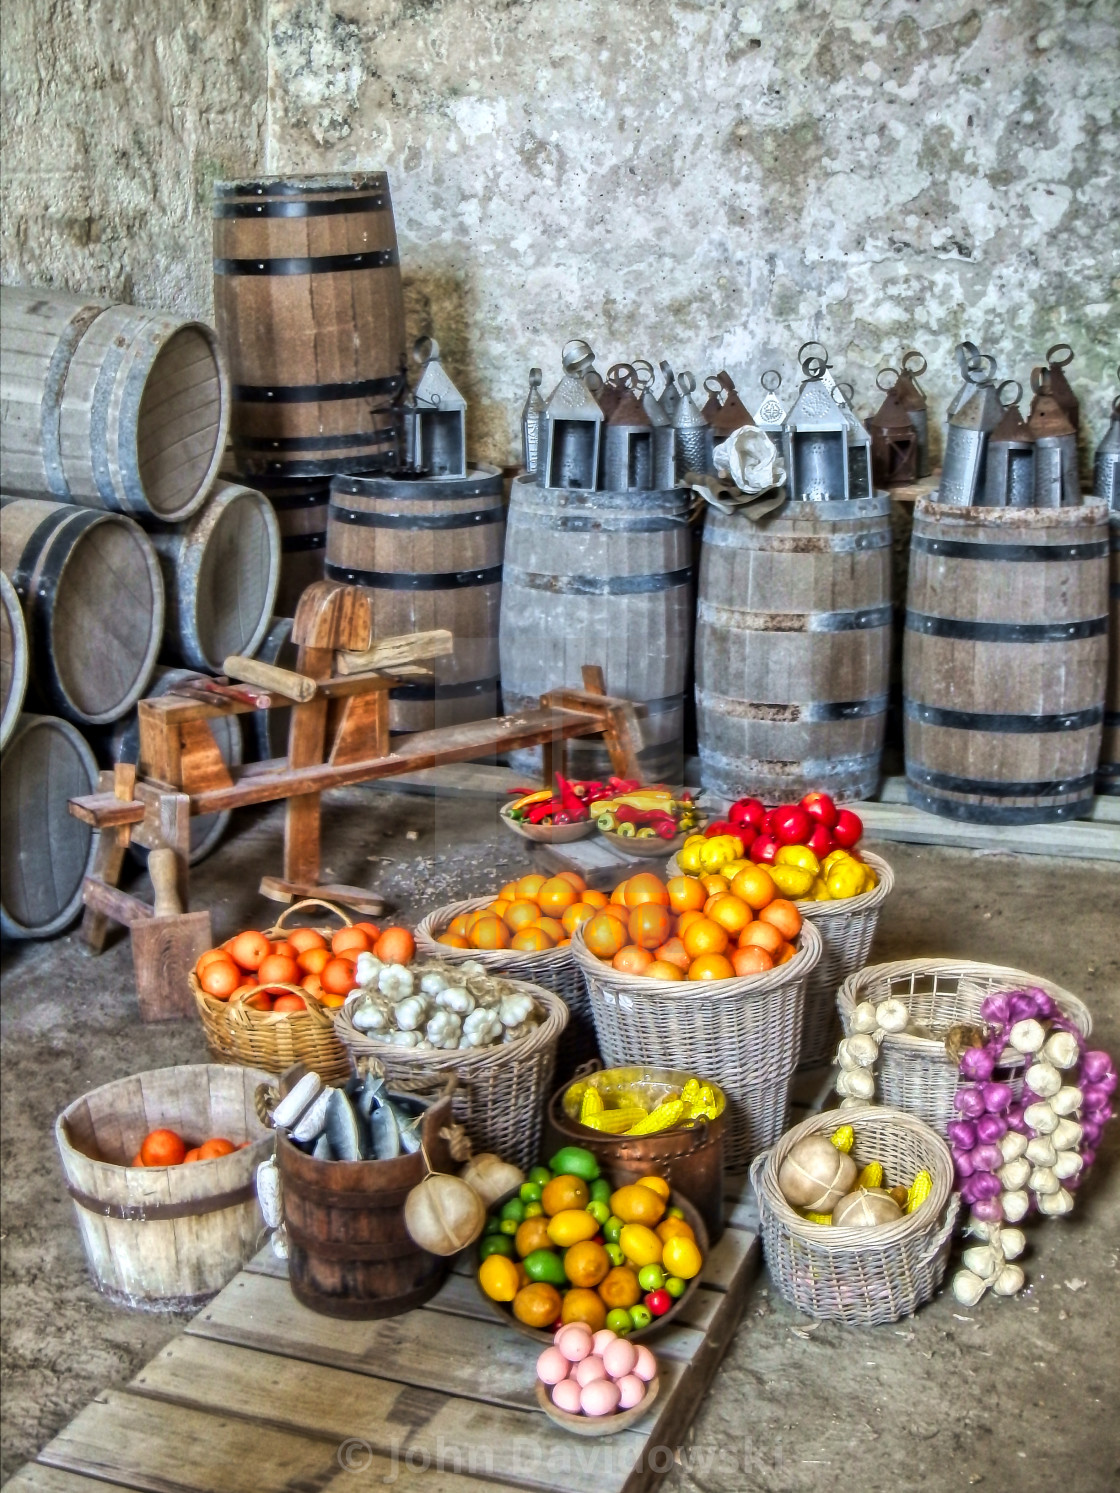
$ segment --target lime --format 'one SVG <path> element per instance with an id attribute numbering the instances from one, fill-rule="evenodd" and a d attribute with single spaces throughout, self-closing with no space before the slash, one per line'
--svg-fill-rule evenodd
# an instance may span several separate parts
<path id="1" fill-rule="evenodd" d="M 613 1266 L 621 1266 L 625 1261 L 625 1255 L 619 1243 L 609 1242 L 604 1246 Z"/>
<path id="2" fill-rule="evenodd" d="M 500 1221 L 499 1228 L 502 1235 L 512 1236 L 515 1235 L 520 1225 L 517 1219 L 513 1218 L 504 1218 Z"/>
<path id="3" fill-rule="evenodd" d="M 676 1206 L 670 1206 L 666 1212 L 666 1216 L 674 1218 L 683 1219 L 684 1215 L 683 1210 Z"/>
<path id="4" fill-rule="evenodd" d="M 599 1177 L 592 1181 L 589 1191 L 591 1200 L 609 1202 L 610 1197 L 613 1189 L 610 1182 L 607 1178 Z"/>
<path id="5" fill-rule="evenodd" d="M 603 1224 L 604 1239 L 609 1243 L 617 1243 L 619 1239 L 624 1222 L 616 1216 L 610 1214 Z"/>
<path id="6" fill-rule="evenodd" d="M 593 1216 L 600 1225 L 605 1225 L 611 1216 L 609 1203 L 599 1200 L 593 1200 L 586 1205 L 586 1211 Z"/>
<path id="7" fill-rule="evenodd" d="M 542 1194 L 543 1184 L 532 1181 L 526 1181 L 521 1186 L 519 1192 L 520 1199 L 526 1203 L 539 1202 Z"/>
<path id="8" fill-rule="evenodd" d="M 482 1261 L 494 1253 L 513 1258 L 514 1246 L 508 1235 L 497 1233 L 484 1236 L 479 1245 L 479 1257 Z"/>
<path id="9" fill-rule="evenodd" d="M 543 1205 L 538 1201 L 525 1202 L 524 1211 L 524 1219 L 527 1219 L 543 1215 Z"/>
<path id="10" fill-rule="evenodd" d="M 538 1249 L 526 1256 L 522 1263 L 531 1281 L 544 1283 L 562 1288 L 568 1285 L 561 1256 L 549 1249 Z"/>
<path id="11" fill-rule="evenodd" d="M 512 1220 L 519 1223 L 524 1219 L 524 1211 L 525 1205 L 520 1198 L 510 1198 L 502 1207 L 500 1211 L 501 1220 Z"/>
<path id="12" fill-rule="evenodd" d="M 555 1153 L 549 1163 L 554 1173 L 575 1175 L 588 1183 L 600 1177 L 600 1168 L 594 1155 L 584 1148 L 573 1146 L 565 1146 Z"/>
<path id="13" fill-rule="evenodd" d="M 664 1284 L 664 1289 L 675 1299 L 679 1299 L 684 1293 L 687 1288 L 687 1282 L 682 1278 L 675 1276 L 666 1276 Z"/>
<path id="14" fill-rule="evenodd" d="M 496 1215 L 492 1215 L 487 1218 L 484 1228 L 484 1235 L 492 1235 L 498 1233 L 500 1226 L 500 1218 Z"/>
<path id="15" fill-rule="evenodd" d="M 624 1308 L 615 1308 L 607 1313 L 605 1324 L 606 1328 L 612 1331 L 622 1338 L 626 1336 L 634 1329 L 630 1311 Z"/>
<path id="16" fill-rule="evenodd" d="M 542 1188 L 552 1179 L 552 1172 L 547 1167 L 538 1165 L 532 1168 L 528 1175 L 528 1182 L 535 1184 Z"/>

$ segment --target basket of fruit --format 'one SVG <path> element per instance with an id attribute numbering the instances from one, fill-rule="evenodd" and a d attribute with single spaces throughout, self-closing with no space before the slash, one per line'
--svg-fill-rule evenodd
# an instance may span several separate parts
<path id="1" fill-rule="evenodd" d="M 720 1086 L 728 1099 L 725 1157 L 728 1166 L 743 1166 L 778 1138 L 787 1123 L 790 1084 L 799 1059 L 805 982 L 821 954 L 821 937 L 789 900 L 775 898 L 768 877 L 754 907 L 749 899 L 730 892 L 721 879 L 709 890 L 697 876 L 678 876 L 668 881 L 643 871 L 616 886 L 609 905 L 579 926 L 571 939 L 575 957 L 586 978 L 600 1049 L 608 1066 L 644 1063 L 694 1070 Z"/>
<path id="2" fill-rule="evenodd" d="M 807 1068 L 830 1063 L 839 1034 L 835 998 L 841 982 L 867 962 L 881 907 L 895 884 L 890 866 L 878 856 L 856 849 L 863 832 L 862 820 L 850 810 L 838 808 L 827 794 L 810 792 L 797 804 L 768 809 L 757 798 L 742 799 L 731 805 L 726 819 L 710 825 L 703 838 L 689 840 L 670 868 L 694 874 L 719 874 L 729 883 L 749 864 L 765 866 L 775 885 L 774 895 L 791 899 L 822 936 L 822 955 L 807 984 L 800 1067 Z M 708 838 L 719 842 L 712 848 L 703 843 Z"/>
<path id="3" fill-rule="evenodd" d="M 960 1070 L 960 1049 L 969 1044 L 969 1032 L 985 1027 L 982 1005 L 988 996 L 1035 989 L 1051 1000 L 1057 1011 L 1087 1039 L 1093 1030 L 1089 1011 L 1076 996 L 1052 983 L 1020 970 L 974 961 L 928 958 L 899 961 L 866 967 L 843 982 L 836 999 L 844 1033 L 878 1033 L 879 1048 L 874 1079 L 883 1101 L 922 1120 L 942 1136 L 958 1116 L 955 1103 L 959 1084 L 968 1087 L 977 1075 Z M 1021 1100 L 1027 1057 L 1008 1050 L 986 1078 L 1010 1084 L 1015 1102 Z"/>
<path id="4" fill-rule="evenodd" d="M 353 1057 L 376 1057 L 389 1080 L 401 1083 L 455 1077 L 452 1111 L 477 1151 L 495 1152 L 522 1166 L 535 1153 L 554 1071 L 557 1043 L 569 1020 L 565 1002 L 548 989 L 487 972 L 480 964 L 421 960 L 412 968 L 377 966 L 377 959 L 358 962 L 359 985 L 346 1000 L 333 1032 Z"/>
<path id="5" fill-rule="evenodd" d="M 478 1289 L 498 1318 L 546 1344 L 560 1325 L 583 1322 L 593 1333 L 607 1329 L 620 1336 L 640 1338 L 672 1323 L 696 1289 L 709 1245 L 702 1218 L 692 1204 L 655 1174 L 617 1188 L 601 1174 L 595 1156 L 581 1147 L 565 1146 L 547 1164 L 534 1166 L 519 1189 L 493 1205 L 476 1249 Z"/>
<path id="6" fill-rule="evenodd" d="M 398 926 L 381 929 L 371 923 L 353 923 L 340 909 L 317 898 L 292 904 L 268 931 L 247 930 L 201 956 L 189 979 L 210 1051 L 221 1061 L 240 1063 L 277 1074 L 302 1061 L 327 1081 L 344 1081 L 350 1073 L 350 1060 L 335 1031 L 335 1019 L 347 993 L 357 985 L 357 964 L 362 954 L 406 966 L 416 950 L 411 932 Z M 343 927 L 287 927 L 288 917 L 310 907 L 324 908 L 341 921 Z"/>
<path id="7" fill-rule="evenodd" d="M 767 1264 L 782 1297 L 814 1318 L 857 1326 L 881 1325 L 910 1315 L 932 1297 L 944 1277 L 959 1201 L 953 1190 L 953 1164 L 946 1144 L 923 1122 L 893 1109 L 866 1106 L 813 1115 L 789 1131 L 770 1152 L 755 1159 L 750 1172 L 759 1202 L 762 1241 Z"/>

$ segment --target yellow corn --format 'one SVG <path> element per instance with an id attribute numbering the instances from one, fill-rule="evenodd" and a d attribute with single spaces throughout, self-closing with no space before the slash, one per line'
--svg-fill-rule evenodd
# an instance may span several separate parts
<path id="1" fill-rule="evenodd" d="M 629 1135 L 642 1135 L 658 1133 L 671 1128 L 678 1123 L 685 1113 L 686 1106 L 681 1099 L 663 1102 L 641 1121 L 626 1132 Z"/>
<path id="2" fill-rule="evenodd" d="M 832 1214 L 821 1213 L 806 1211 L 804 1215 L 807 1221 L 822 1225 L 832 1225 Z"/>
<path id="3" fill-rule="evenodd" d="M 602 1113 L 605 1107 L 602 1098 L 597 1089 L 589 1085 L 582 1097 L 579 1116 L 580 1123 L 587 1124 L 590 1117 Z"/>
<path id="4" fill-rule="evenodd" d="M 910 1213 L 915 1211 L 930 1197 L 932 1190 L 932 1178 L 928 1171 L 923 1170 L 918 1172 L 908 1191 L 905 1212 Z"/>
<path id="5" fill-rule="evenodd" d="M 701 1092 L 701 1088 L 697 1079 L 694 1077 L 688 1079 L 681 1091 L 680 1097 L 684 1101 L 690 1104 L 699 1100 Z"/>
<path id="6" fill-rule="evenodd" d="M 858 1176 L 855 1185 L 859 1188 L 881 1188 L 883 1183 L 883 1166 L 877 1161 L 872 1161 L 863 1167 Z"/>
<path id="7" fill-rule="evenodd" d="M 831 1143 L 839 1150 L 845 1153 L 850 1152 L 854 1144 L 855 1137 L 853 1128 L 849 1123 L 839 1127 L 830 1137 Z"/>
<path id="8" fill-rule="evenodd" d="M 631 1127 L 646 1119 L 646 1111 L 637 1106 L 620 1109 L 609 1110 L 605 1109 L 591 1115 L 582 1121 L 586 1126 L 602 1133 L 618 1135 L 629 1132 Z"/>

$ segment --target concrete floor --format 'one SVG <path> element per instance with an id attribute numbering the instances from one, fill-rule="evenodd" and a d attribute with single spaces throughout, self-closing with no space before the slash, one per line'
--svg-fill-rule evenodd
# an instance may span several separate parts
<path id="1" fill-rule="evenodd" d="M 1120 1294 L 1116 1289 L 1120 1220 L 1120 1124 L 1115 1124 L 1071 1220 L 1033 1224 L 1025 1261 L 1031 1289 L 1009 1302 L 988 1298 L 968 1313 L 944 1293 L 909 1323 L 862 1333 L 814 1324 L 783 1304 L 761 1275 L 746 1305 L 743 1323 L 665 1486 L 676 1493 L 796 1493 L 825 1486 L 865 1493 L 979 1488 L 997 1493 L 1097 1493 L 1120 1483 Z M 52 943 L 6 947 L 3 954 L 2 1047 L 2 1476 L 8 1476 L 104 1387 L 124 1384 L 183 1325 L 180 1318 L 127 1313 L 107 1306 L 90 1285 L 55 1153 L 51 1128 L 58 1111 L 79 1093 L 127 1073 L 207 1057 L 196 1022 L 139 1025 L 127 946 L 121 942 L 94 963 L 70 936 Z M 1120 1053 L 1120 867 L 892 845 L 882 848 L 898 874 L 895 893 L 884 909 L 873 958 L 951 954 L 1018 965 L 1066 985 L 1091 1006 L 1098 1044 Z M 325 842 L 331 877 L 384 890 L 407 921 L 437 903 L 491 889 L 525 862 L 519 846 L 497 828 L 490 803 L 354 790 L 333 796 L 325 809 Z M 195 873 L 196 896 L 212 908 L 217 936 L 261 923 L 270 908 L 254 895 L 259 875 L 280 863 L 281 815 L 273 810 L 243 816 L 236 835 Z"/>

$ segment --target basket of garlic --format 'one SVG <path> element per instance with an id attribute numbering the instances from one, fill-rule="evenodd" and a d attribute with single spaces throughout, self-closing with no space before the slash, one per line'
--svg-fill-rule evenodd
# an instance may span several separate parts
<path id="1" fill-rule="evenodd" d="M 336 1035 L 355 1057 L 374 1056 L 397 1087 L 436 1077 L 457 1077 L 452 1109 L 455 1120 L 464 1126 L 475 1151 L 496 1152 L 517 1165 L 529 1166 L 538 1151 L 543 1112 L 551 1090 L 557 1043 L 570 1017 L 563 999 L 542 987 L 491 974 L 473 960 L 453 965 L 439 961 L 421 961 L 407 967 L 388 965 L 363 952 L 356 965 L 356 984 L 334 1023 Z"/>
<path id="2" fill-rule="evenodd" d="M 953 1190 L 953 1163 L 947 1146 L 926 1124 L 898 1111 L 870 1105 L 815 1114 L 787 1132 L 772 1150 L 755 1159 L 750 1174 L 759 1202 L 762 1241 L 767 1264 L 782 1297 L 814 1318 L 857 1326 L 881 1325 L 911 1315 L 932 1296 L 944 1278 L 959 1201 Z"/>

